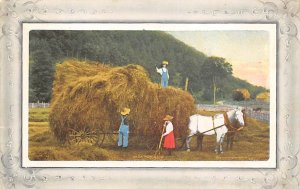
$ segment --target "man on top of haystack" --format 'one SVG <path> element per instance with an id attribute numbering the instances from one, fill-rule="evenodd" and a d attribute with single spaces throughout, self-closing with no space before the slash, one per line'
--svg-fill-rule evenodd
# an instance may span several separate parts
<path id="1" fill-rule="evenodd" d="M 162 62 L 162 66 L 161 68 L 157 68 L 156 66 L 156 71 L 161 74 L 161 86 L 164 88 L 168 87 L 168 83 L 169 77 L 168 68 L 167 70 L 168 61 L 164 61 Z"/>

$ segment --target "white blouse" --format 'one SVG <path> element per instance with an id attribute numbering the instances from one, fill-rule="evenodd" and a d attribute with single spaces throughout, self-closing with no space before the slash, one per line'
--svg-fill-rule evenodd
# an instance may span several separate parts
<path id="1" fill-rule="evenodd" d="M 165 136 L 172 132 L 173 130 L 173 126 L 172 122 L 168 121 L 165 122 L 166 126 L 166 132 L 162 135 Z"/>
<path id="2" fill-rule="evenodd" d="M 162 73 L 167 71 L 167 69 L 165 68 L 160 68 L 158 69 L 157 67 L 156 71 L 162 75 Z"/>
<path id="3" fill-rule="evenodd" d="M 156 68 L 156 70 L 160 75 L 164 74 L 162 73 L 167 71 L 167 69 L 163 67 L 164 68 Z M 168 78 L 169 80 L 169 73 L 167 73 Z"/>

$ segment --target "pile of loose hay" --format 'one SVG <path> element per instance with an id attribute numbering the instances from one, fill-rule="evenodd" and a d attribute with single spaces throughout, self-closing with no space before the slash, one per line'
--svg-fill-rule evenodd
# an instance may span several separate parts
<path id="1" fill-rule="evenodd" d="M 122 108 L 127 107 L 131 108 L 130 117 L 130 131 L 140 135 L 150 136 L 160 136 L 163 122 L 162 120 L 167 113 L 174 116 L 173 123 L 176 137 L 180 137 L 186 135 L 189 116 L 196 111 L 193 97 L 188 93 L 182 90 L 171 87 L 164 89 L 157 84 L 151 82 L 147 73 L 144 68 L 138 65 L 130 65 L 123 67 L 113 67 L 93 62 L 81 62 L 73 60 L 68 60 L 61 64 L 57 65 L 51 104 L 51 110 L 49 118 L 51 128 L 58 140 L 63 143 L 69 139 L 70 130 L 74 130 L 78 131 L 83 130 L 93 132 L 109 132 L 118 130 L 120 123 L 120 112 Z"/>

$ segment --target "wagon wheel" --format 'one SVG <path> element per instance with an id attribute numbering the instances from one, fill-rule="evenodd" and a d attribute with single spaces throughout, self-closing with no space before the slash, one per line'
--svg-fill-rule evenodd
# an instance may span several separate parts
<path id="1" fill-rule="evenodd" d="M 107 133 L 106 138 L 108 139 L 109 143 L 116 143 L 117 140 L 118 142 L 118 138 L 117 137 L 119 133 L 116 131 L 111 131 Z"/>
<path id="2" fill-rule="evenodd" d="M 81 142 L 81 138 L 79 133 L 80 132 L 73 129 L 69 129 L 70 131 L 69 137 L 68 140 L 69 144 L 74 145 L 72 144 L 77 144 L 77 145 Z"/>
<path id="3" fill-rule="evenodd" d="M 69 139 L 69 143 L 72 144 L 77 144 L 77 145 L 83 142 L 89 143 L 92 144 L 96 143 L 96 142 L 98 139 L 97 135 L 95 131 L 91 131 L 85 130 L 87 129 L 77 131 L 73 129 L 70 129 Z"/>
<path id="4" fill-rule="evenodd" d="M 101 132 L 97 132 L 97 141 L 93 144 L 99 147 L 101 147 L 103 144 L 106 137 L 106 133 L 102 131 Z"/>

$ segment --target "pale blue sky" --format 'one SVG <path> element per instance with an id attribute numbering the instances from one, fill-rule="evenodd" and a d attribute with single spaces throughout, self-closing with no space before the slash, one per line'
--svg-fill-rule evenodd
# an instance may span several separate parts
<path id="1" fill-rule="evenodd" d="M 176 38 L 204 53 L 209 56 L 217 56 L 224 57 L 227 61 L 233 65 L 233 75 L 245 80 L 253 84 L 269 88 L 269 54 L 270 50 L 269 43 L 269 35 L 267 31 L 171 31 L 173 32 L 168 32 Z"/>

